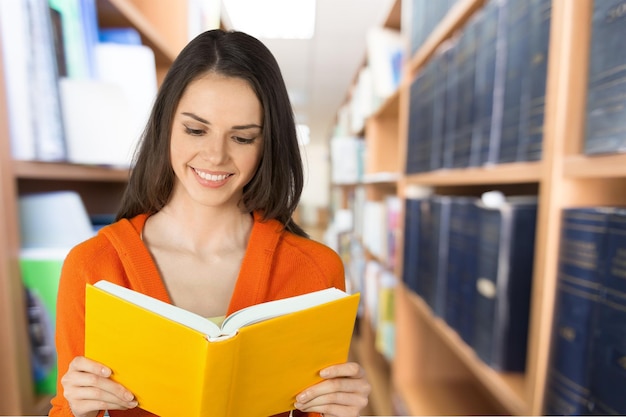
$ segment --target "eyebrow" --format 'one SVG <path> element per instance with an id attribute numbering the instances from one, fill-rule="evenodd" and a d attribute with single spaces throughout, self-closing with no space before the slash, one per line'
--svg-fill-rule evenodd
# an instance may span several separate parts
<path id="1" fill-rule="evenodd" d="M 257 124 L 252 123 L 250 124 L 233 126 L 232 128 L 236 130 L 243 130 L 255 128 L 262 129 L 262 126 Z M 192 113 L 186 112 L 182 112 L 182 114 L 192 118 L 202 123 L 209 125 L 211 125 L 211 123 L 207 120 L 196 115 Z"/>

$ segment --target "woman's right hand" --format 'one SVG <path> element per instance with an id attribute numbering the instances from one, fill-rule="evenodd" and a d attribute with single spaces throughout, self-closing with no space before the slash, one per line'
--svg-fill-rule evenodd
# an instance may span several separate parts
<path id="1" fill-rule="evenodd" d="M 134 399 L 134 395 L 120 384 L 110 379 L 111 370 L 105 366 L 82 356 L 78 356 L 73 359 L 66 374 L 62 377 L 61 382 L 64 390 L 64 394 L 75 417 L 95 417 L 100 410 L 123 410 L 136 407 L 138 402 Z"/>

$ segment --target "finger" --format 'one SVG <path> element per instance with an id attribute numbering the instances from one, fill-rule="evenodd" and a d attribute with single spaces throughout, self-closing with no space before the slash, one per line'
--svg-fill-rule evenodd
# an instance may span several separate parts
<path id="1" fill-rule="evenodd" d="M 365 378 L 365 371 L 358 363 L 352 362 L 343 363 L 335 365 L 325 368 L 320 371 L 320 376 L 327 379 L 330 378 L 346 377 L 349 378 Z"/>
<path id="2" fill-rule="evenodd" d="M 299 406 L 306 406 L 331 403 L 357 406 L 367 402 L 367 399 L 371 390 L 369 383 L 365 379 L 345 378 L 335 378 L 326 380 L 308 388 L 296 396 L 296 404 Z"/>
<path id="3" fill-rule="evenodd" d="M 315 397 L 305 403 L 296 401 L 295 407 L 304 411 L 311 411 L 311 409 L 317 407 L 334 405 L 346 407 L 359 410 L 363 408 L 367 405 L 368 401 L 367 395 L 364 395 L 360 393 L 352 392 L 332 392 L 324 394 Z"/>
<path id="4" fill-rule="evenodd" d="M 73 359 L 70 363 L 68 371 L 77 371 L 100 375 L 108 378 L 111 374 L 111 369 L 97 362 L 87 358 L 83 356 L 78 356 Z"/>
<path id="5" fill-rule="evenodd" d="M 129 402 L 134 399 L 134 395 L 128 390 L 120 384 L 110 379 L 92 373 L 71 371 L 66 374 L 62 380 L 65 392 L 72 389 L 77 389 L 79 393 L 81 389 L 85 389 L 84 393 L 91 392 L 87 390 L 89 387 L 107 394 L 108 401 Z M 80 399 L 103 399 L 101 396 L 90 396 L 92 397 L 81 396 Z"/>

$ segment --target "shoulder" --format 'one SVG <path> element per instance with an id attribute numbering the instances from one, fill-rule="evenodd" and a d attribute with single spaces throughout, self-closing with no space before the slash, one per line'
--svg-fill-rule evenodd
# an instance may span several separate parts
<path id="1" fill-rule="evenodd" d="M 88 274 L 93 277 L 102 276 L 104 272 L 112 272 L 111 269 L 116 271 L 120 269 L 120 259 L 117 251 L 111 240 L 112 235 L 119 236 L 120 239 L 128 240 L 130 233 L 139 236 L 144 223 L 146 216 L 141 215 L 129 220 L 123 219 L 104 227 L 93 237 L 79 244 L 72 248 L 65 259 L 64 268 L 70 270 L 74 273 Z M 118 231 L 123 223 L 125 226 L 122 233 Z"/>
<path id="2" fill-rule="evenodd" d="M 287 231 L 283 231 L 280 243 L 277 249 L 280 261 L 293 264 L 299 267 L 304 268 L 311 273 L 317 274 L 330 280 L 329 285 L 335 286 L 344 285 L 345 278 L 343 262 L 339 255 L 331 248 L 317 241 L 297 235 Z"/>

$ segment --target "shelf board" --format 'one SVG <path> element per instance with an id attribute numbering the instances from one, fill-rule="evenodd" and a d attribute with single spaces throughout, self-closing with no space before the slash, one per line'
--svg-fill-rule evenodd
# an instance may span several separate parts
<path id="1" fill-rule="evenodd" d="M 393 415 L 393 406 L 391 392 L 391 382 L 390 367 L 377 352 L 373 352 L 374 348 L 374 341 L 366 337 L 360 336 L 354 338 L 352 347 L 356 360 L 365 370 L 372 389 L 370 395 L 369 407 L 374 411 L 375 415 Z"/>
<path id="2" fill-rule="evenodd" d="M 127 182 L 129 175 L 129 170 L 125 169 L 86 165 L 63 163 L 56 163 L 33 161 L 13 161 L 13 172 L 18 179 L 57 180 L 91 181 L 114 182 Z"/>
<path id="3" fill-rule="evenodd" d="M 399 394 L 404 407 L 408 410 L 411 416 L 458 416 L 481 415 L 493 415 L 494 411 L 481 395 L 470 381 L 431 381 L 413 384 L 403 384 L 394 388 Z"/>
<path id="4" fill-rule="evenodd" d="M 371 114 L 368 118 L 372 119 L 375 118 L 397 118 L 399 113 L 400 90 L 396 88 L 396 91 L 384 100 L 378 109 Z"/>
<path id="5" fill-rule="evenodd" d="M 622 177 L 626 178 L 626 153 L 621 154 L 599 155 L 588 156 L 584 155 L 572 155 L 566 158 L 564 164 L 564 173 L 566 177 L 578 179 L 589 178 L 617 178 Z"/>
<path id="6" fill-rule="evenodd" d="M 406 176 L 407 183 L 411 183 L 424 185 L 445 186 L 497 184 L 509 184 L 532 183 L 540 182 L 542 178 L 543 166 L 541 162 L 522 162 L 518 163 L 501 164 L 482 167 L 458 169 L 443 169 L 424 173 L 414 174 L 410 174 Z"/>
<path id="7" fill-rule="evenodd" d="M 102 27 L 133 27 L 137 29 L 142 37 L 142 41 L 154 51 L 155 55 L 155 60 L 158 65 L 162 65 L 169 66 L 177 56 L 179 51 L 169 43 L 149 21 L 145 18 L 143 13 L 129 0 L 98 0 L 97 5 L 99 22 Z"/>
<path id="8" fill-rule="evenodd" d="M 430 308 L 418 295 L 407 289 L 409 298 L 417 313 L 432 327 L 434 331 L 456 354 L 472 373 L 492 395 L 496 399 L 513 415 L 527 415 L 528 411 L 525 402 L 525 379 L 524 374 L 514 373 L 504 373 L 495 371 L 478 358 L 473 349 L 466 344 L 455 331 L 448 326 L 445 321 L 433 314 Z M 455 397 L 448 394 L 448 400 Z"/>

